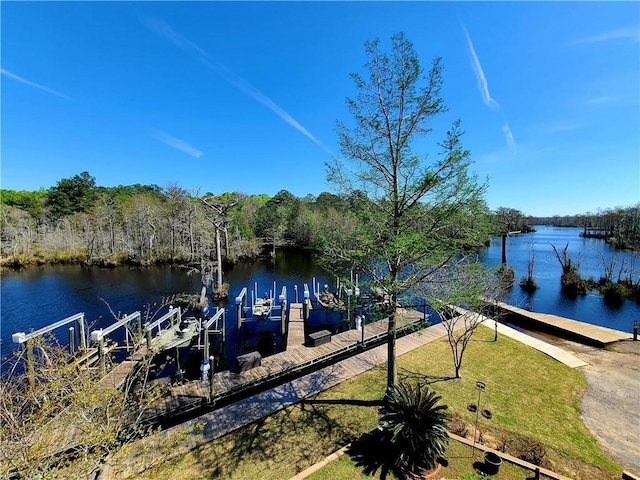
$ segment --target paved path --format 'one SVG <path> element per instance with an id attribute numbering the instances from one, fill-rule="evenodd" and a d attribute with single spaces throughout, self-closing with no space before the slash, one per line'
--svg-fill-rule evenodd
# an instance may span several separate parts
<path id="1" fill-rule="evenodd" d="M 559 347 L 543 341 L 506 325 L 498 323 L 498 334 L 507 336 L 546 354 L 572 368 L 587 366 L 589 364 L 576 356 Z M 493 319 L 490 322 L 486 321 L 482 325 L 493 329 L 495 325 Z"/>

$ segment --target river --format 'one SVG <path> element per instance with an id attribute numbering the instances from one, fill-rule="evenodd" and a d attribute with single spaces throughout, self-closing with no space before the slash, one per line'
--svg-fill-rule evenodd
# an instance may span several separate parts
<path id="1" fill-rule="evenodd" d="M 552 245 L 560 252 L 568 244 L 568 255 L 579 264 L 579 274 L 585 278 L 592 277 L 597 281 L 603 274 L 605 261 L 608 266 L 613 258 L 616 263 L 614 281 L 624 260 L 626 273 L 632 268 L 632 275 L 636 282 L 640 277 L 640 256 L 634 253 L 614 250 L 603 240 L 580 237 L 581 228 L 562 228 L 546 226 L 535 226 L 536 232 L 514 235 L 507 237 L 507 263 L 516 271 L 516 284 L 511 290 L 507 298 L 507 303 L 532 311 L 556 315 L 632 333 L 634 320 L 640 320 L 640 306 L 633 301 L 625 301 L 620 308 L 612 308 L 604 304 L 603 297 L 595 291 L 571 300 L 561 293 L 560 285 L 561 267 L 554 253 Z M 492 238 L 490 246 L 481 252 L 480 259 L 486 266 L 497 266 L 501 261 L 501 246 L 502 238 Z M 527 274 L 529 253 L 532 248 L 535 254 L 533 275 L 539 287 L 532 295 L 527 294 L 518 285 L 520 279 Z"/>
<path id="2" fill-rule="evenodd" d="M 0 326 L 2 358 L 12 351 L 11 335 L 16 332 L 39 328 L 83 311 L 91 329 L 104 327 L 114 322 L 114 314 L 123 314 L 156 309 L 165 295 L 183 292 L 194 293 L 199 291 L 200 277 L 198 273 L 188 274 L 188 270 L 178 267 L 162 267 L 99 269 L 88 269 L 76 265 L 34 266 L 20 271 L 4 270 L 0 282 Z M 612 256 L 617 257 L 619 266 L 624 256 L 628 267 L 637 255 L 613 251 L 601 240 L 580 238 L 580 229 L 543 227 L 538 226 L 536 232 L 511 236 L 507 243 L 507 261 L 515 268 L 517 280 L 526 274 L 530 247 L 536 250 L 534 276 L 540 287 L 534 294 L 528 295 L 515 285 L 508 299 L 509 303 L 531 310 L 558 315 L 625 331 L 631 332 L 633 321 L 640 319 L 640 306 L 628 300 L 620 308 L 614 309 L 605 306 L 600 295 L 590 294 L 573 300 L 564 297 L 560 291 L 560 266 L 553 253 L 552 244 L 561 249 L 569 242 L 569 254 L 576 259 L 580 258 L 580 271 L 583 276 L 593 275 L 597 280 L 603 271 L 603 257 L 607 263 Z M 269 259 L 235 265 L 226 272 L 224 281 L 229 283 L 229 300 L 219 305 L 227 310 L 227 337 L 233 344 L 237 339 L 234 300 L 244 286 L 251 292 L 257 281 L 259 295 L 273 289 L 274 281 L 278 295 L 283 285 L 287 287 L 289 303 L 294 300 L 296 285 L 301 299 L 304 283 L 310 286 L 315 277 L 321 285 L 332 281 L 320 268 L 310 253 L 281 250 L 274 263 Z M 489 247 L 481 252 L 481 261 L 487 265 L 497 265 L 501 259 L 501 238 L 494 238 Z M 635 274 L 636 280 L 640 274 L 640 259 Z M 232 347 L 226 354 L 232 356 L 236 353 Z M 272 322 L 273 331 L 278 330 L 277 322 Z M 64 339 L 64 332 L 58 332 L 58 338 Z"/>

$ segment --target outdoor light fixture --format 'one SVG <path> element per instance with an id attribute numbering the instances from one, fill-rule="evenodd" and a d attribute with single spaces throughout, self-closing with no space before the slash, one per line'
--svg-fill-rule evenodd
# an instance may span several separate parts
<path id="1" fill-rule="evenodd" d="M 474 437 L 472 451 L 472 455 L 476 454 L 475 453 L 476 435 L 477 431 L 480 408 L 480 400 L 482 392 L 484 392 L 486 385 L 483 381 L 476 381 L 476 387 L 478 391 L 478 399 L 476 412 L 476 416 L 474 432 Z"/>

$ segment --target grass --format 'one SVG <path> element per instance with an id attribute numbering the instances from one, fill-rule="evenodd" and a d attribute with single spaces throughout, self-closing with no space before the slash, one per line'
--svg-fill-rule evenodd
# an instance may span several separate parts
<path id="1" fill-rule="evenodd" d="M 518 437 L 527 437 L 541 442 L 546 448 L 547 467 L 573 478 L 619 478 L 622 469 L 606 457 L 580 418 L 579 401 L 586 388 L 586 382 L 581 373 L 503 335 L 494 343 L 492 329 L 480 328 L 466 351 L 461 371 L 463 378 L 452 380 L 453 367 L 448 343 L 444 338 L 399 357 L 400 378 L 427 378 L 434 382 L 430 385 L 443 397 L 451 413 L 456 413 L 473 430 L 475 415 L 467 411 L 466 404 L 477 401 L 476 380 L 485 381 L 486 389 L 481 398 L 481 409 L 489 408 L 493 414 L 491 421 L 480 416 L 479 427 L 487 444 L 498 444 L 504 434 L 509 452 L 509 443 Z M 324 392 L 302 404 L 295 405 L 148 471 L 136 478 L 204 478 L 253 479 L 288 479 L 376 426 L 378 420 L 376 402 L 384 395 L 386 374 L 384 364 Z M 360 469 L 352 464 L 345 477 L 335 476 L 331 472 L 320 478 L 360 478 Z M 447 478 L 473 472 L 470 463 L 466 473 L 452 461 Z M 350 463 L 346 456 L 325 469 L 342 468 Z"/>
<path id="2" fill-rule="evenodd" d="M 483 461 L 482 453 L 477 450 L 473 453 L 472 448 L 457 441 L 452 441 L 447 451 L 447 465 L 442 468 L 435 479 L 462 479 L 466 477 L 471 479 L 484 478 L 474 474 L 473 463 Z M 363 473 L 361 468 L 356 465 L 349 455 L 345 454 L 316 472 L 307 477 L 308 480 L 370 480 L 373 478 Z M 533 476 L 532 472 L 504 461 L 497 475 L 490 477 L 496 480 L 521 480 Z M 389 480 L 394 480 L 395 476 L 389 474 Z"/>

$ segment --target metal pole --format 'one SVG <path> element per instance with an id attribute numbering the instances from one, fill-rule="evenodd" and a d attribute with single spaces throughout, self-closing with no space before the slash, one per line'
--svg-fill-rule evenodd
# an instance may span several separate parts
<path id="1" fill-rule="evenodd" d="M 485 390 L 486 386 L 485 382 L 477 381 L 476 383 L 476 387 L 478 391 L 478 402 L 477 404 L 476 415 L 474 433 L 474 437 L 472 451 L 472 456 L 475 455 L 476 436 L 478 424 L 480 408 L 480 403 L 481 393 Z"/>
<path id="2" fill-rule="evenodd" d="M 214 382 L 213 383 L 214 377 L 214 360 L 215 360 L 214 356 L 210 356 L 209 359 L 210 366 L 209 375 L 210 375 L 209 380 L 210 380 L 209 384 L 209 394 L 210 402 L 214 401 L 213 400 Z"/>
<path id="3" fill-rule="evenodd" d="M 633 324 L 633 341 L 638 341 L 638 331 L 640 324 L 639 320 L 635 320 Z"/>
<path id="4" fill-rule="evenodd" d="M 204 332 L 204 346 L 203 359 L 207 359 L 209 355 L 209 329 L 205 327 Z"/>

